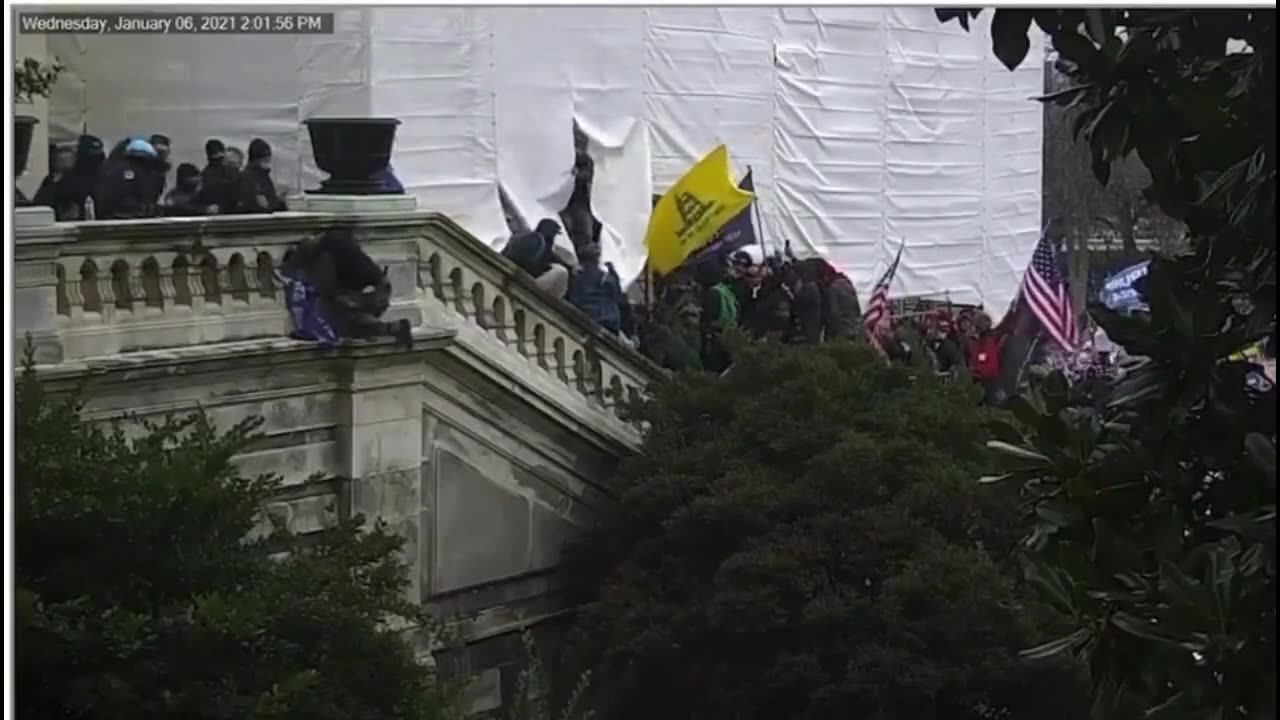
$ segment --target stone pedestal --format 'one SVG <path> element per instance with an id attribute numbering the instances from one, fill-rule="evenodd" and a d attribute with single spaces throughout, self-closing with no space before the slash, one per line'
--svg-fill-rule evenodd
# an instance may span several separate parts
<path id="1" fill-rule="evenodd" d="M 42 227 L 55 225 L 56 220 L 55 213 L 51 208 L 42 206 L 34 206 L 32 207 L 20 207 L 15 209 L 14 224 L 14 229 Z"/>
<path id="2" fill-rule="evenodd" d="M 417 210 L 416 196 L 383 194 L 379 195 L 348 195 L 314 194 L 309 193 L 288 198 L 289 209 L 307 212 L 327 213 L 344 215 L 353 214 L 361 215 L 377 213 L 392 213 L 411 212 Z"/>

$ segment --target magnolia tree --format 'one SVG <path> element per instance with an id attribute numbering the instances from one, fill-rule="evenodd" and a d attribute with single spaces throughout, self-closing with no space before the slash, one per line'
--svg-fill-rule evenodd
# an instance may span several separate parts
<path id="1" fill-rule="evenodd" d="M 585 604 L 577 616 L 571 656 L 593 673 L 601 717 L 619 720 L 723 718 L 770 720 L 837 718 L 1071 718 L 1079 707 L 1072 663 L 1050 667 L 1018 658 L 1018 651 L 1049 632 L 1021 589 L 1010 552 L 1027 526 L 1015 489 L 977 486 L 971 479 L 989 468 L 985 426 L 991 417 L 979 408 L 977 390 L 886 363 L 867 348 L 844 343 L 800 347 L 766 344 L 740 348 L 726 376 L 688 375 L 655 389 L 655 397 L 637 411 L 649 427 L 642 453 L 625 463 L 610 485 L 619 495 L 612 515 L 572 548 L 565 567 Z"/>
<path id="2" fill-rule="evenodd" d="M 1092 314 L 1114 340 L 1146 362 L 1104 388 L 1110 399 L 1105 405 L 1069 390 L 1061 375 L 1052 375 L 1012 405 L 1018 422 L 1002 428 L 1007 482 L 1021 482 L 1036 499 L 1037 527 L 1027 536 L 1026 574 L 1074 628 L 1034 654 L 1070 653 L 1088 661 L 1096 716 L 1243 719 L 1276 716 L 1275 454 L 1275 390 L 1249 383 L 1249 367 L 1229 355 L 1275 332 L 1275 10 L 1001 10 L 992 17 L 993 52 L 1010 69 L 1025 60 L 1029 32 L 1045 32 L 1060 55 L 1069 85 L 1043 99 L 1067 109 L 1097 182 L 1107 186 L 1116 166 L 1137 159 L 1151 176 L 1149 196 L 1166 215 L 1187 223 L 1190 245 L 1177 256 L 1154 259 L 1145 286 L 1150 318 L 1122 318 L 1095 307 Z M 966 24 L 978 11 L 945 10 L 938 17 Z"/>
<path id="3" fill-rule="evenodd" d="M 281 491 L 279 478 L 240 475 L 230 459 L 247 448 L 257 423 L 251 419 L 220 433 L 201 414 L 145 426 L 137 439 L 82 421 L 77 397 L 49 395 L 28 367 L 17 397 L 14 460 L 16 716 L 21 719 L 252 720 L 441 720 L 448 709 L 432 673 L 418 662 L 396 627 L 428 620 L 404 595 L 408 577 L 398 554 L 402 540 L 378 528 L 363 533 L 355 517 L 298 545 L 282 531 L 251 536 L 266 501 Z"/>

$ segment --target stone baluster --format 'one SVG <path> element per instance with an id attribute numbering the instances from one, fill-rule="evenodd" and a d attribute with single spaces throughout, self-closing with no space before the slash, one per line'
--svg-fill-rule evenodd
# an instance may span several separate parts
<path id="1" fill-rule="evenodd" d="M 13 215 L 13 263 L 10 281 L 12 290 L 12 339 L 16 355 L 24 351 L 29 333 L 37 362 L 60 362 L 63 354 L 60 338 L 59 298 L 60 286 L 67 297 L 67 305 L 70 312 L 70 286 L 79 279 L 78 272 L 69 272 L 64 264 L 61 280 L 54 268 L 61 260 L 62 253 L 75 245 L 76 237 L 74 230 L 55 223 L 52 211 L 47 208 L 19 208 Z"/>
<path id="2" fill-rule="evenodd" d="M 95 262 L 99 269 L 96 282 L 99 296 L 102 308 L 100 311 L 105 317 L 107 313 L 115 309 L 116 294 L 114 284 L 114 273 L 109 263 L 105 265 Z"/>
<path id="3" fill-rule="evenodd" d="M 169 265 L 161 265 L 159 276 L 159 285 L 162 299 L 167 306 L 173 306 L 177 304 L 178 295 L 173 274 L 173 269 L 171 264 Z"/>
<path id="4" fill-rule="evenodd" d="M 136 305 L 146 306 L 147 295 L 143 281 L 143 275 L 146 267 L 145 263 L 130 263 L 130 271 L 127 277 L 127 281 L 132 301 Z"/>
<path id="5" fill-rule="evenodd" d="M 67 304 L 67 315 L 71 317 L 78 317 L 82 314 L 84 301 L 80 281 L 79 268 L 73 263 L 63 261 L 58 264 L 62 271 L 61 281 Z"/>

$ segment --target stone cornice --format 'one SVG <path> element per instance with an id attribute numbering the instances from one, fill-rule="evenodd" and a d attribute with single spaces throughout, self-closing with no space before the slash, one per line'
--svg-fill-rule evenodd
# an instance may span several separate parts
<path id="1" fill-rule="evenodd" d="M 451 330 L 422 327 L 414 330 L 414 347 L 411 351 L 400 347 L 391 339 L 351 342 L 332 349 L 325 349 L 312 342 L 283 337 L 214 343 L 169 349 L 140 351 L 104 357 L 83 359 L 35 366 L 37 376 L 57 386 L 110 375 L 112 381 L 125 382 L 137 379 L 196 374 L 231 367 L 282 365 L 321 360 L 348 361 L 436 351 L 449 345 L 457 334 Z"/>

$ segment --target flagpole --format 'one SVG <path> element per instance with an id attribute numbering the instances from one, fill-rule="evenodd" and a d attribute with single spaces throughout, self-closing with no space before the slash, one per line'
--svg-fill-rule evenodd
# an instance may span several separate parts
<path id="1" fill-rule="evenodd" d="M 752 203 L 752 207 L 753 217 L 755 218 L 756 232 L 761 252 L 761 262 L 764 262 L 767 257 L 767 253 L 765 240 L 763 232 L 763 224 L 759 214 L 759 195 L 753 192 L 754 196 Z M 754 184 L 754 177 L 752 173 L 752 167 L 748 164 L 748 175 L 752 175 Z"/>
<path id="2" fill-rule="evenodd" d="M 654 303 L 653 294 L 654 296 L 654 273 L 647 259 L 643 268 L 644 275 L 644 299 L 646 323 L 652 324 L 655 318 Z"/>

